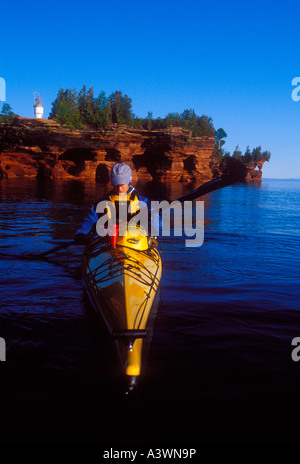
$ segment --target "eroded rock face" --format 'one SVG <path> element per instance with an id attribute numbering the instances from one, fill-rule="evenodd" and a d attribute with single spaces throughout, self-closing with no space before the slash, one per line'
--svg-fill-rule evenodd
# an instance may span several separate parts
<path id="1" fill-rule="evenodd" d="M 80 130 L 70 130 L 62 127 L 54 121 L 43 119 L 18 118 L 12 127 L 0 123 L 0 177 L 36 177 L 58 179 L 87 179 L 99 182 L 108 182 L 110 169 L 117 162 L 126 162 L 131 166 L 133 174 L 133 181 L 145 181 L 156 180 L 164 182 L 170 181 L 175 182 L 207 182 L 214 176 L 210 167 L 214 143 L 214 137 L 204 137 L 192 138 L 190 132 L 177 127 L 159 131 L 139 130 L 120 125 L 113 126 L 105 130 L 94 130 L 87 128 Z"/>
<path id="2" fill-rule="evenodd" d="M 247 181 L 245 182 L 261 182 L 262 180 L 262 169 L 263 165 L 265 162 L 265 160 L 260 160 L 262 161 L 258 161 L 256 166 L 254 165 L 249 167 L 248 169 L 248 173 L 245 180 Z"/>
<path id="3" fill-rule="evenodd" d="M 222 174 L 220 170 L 220 164 L 217 158 L 213 153 L 214 137 L 192 137 L 191 132 L 178 127 L 171 127 L 165 130 L 155 131 L 134 129 L 121 125 L 112 125 L 108 129 L 97 130 L 86 127 L 80 130 L 71 130 L 61 126 L 53 120 L 43 119 L 17 118 L 12 126 L 0 122 L 0 178 L 15 177 L 62 179 L 78 179 L 94 181 L 101 183 L 108 182 L 111 167 L 117 162 L 124 162 L 132 166 L 133 182 L 140 181 L 145 182 L 153 180 L 164 182 L 194 182 L 203 183 Z M 264 160 L 248 168 L 247 182 L 262 182 L 262 168 Z"/>

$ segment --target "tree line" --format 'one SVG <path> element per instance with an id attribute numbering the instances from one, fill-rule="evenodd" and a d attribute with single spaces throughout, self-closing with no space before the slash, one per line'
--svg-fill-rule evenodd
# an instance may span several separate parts
<path id="1" fill-rule="evenodd" d="M 166 128 L 172 125 L 179 126 L 191 131 L 194 137 L 204 135 L 215 136 L 215 130 L 211 118 L 204 115 L 198 116 L 193 109 L 183 111 L 183 113 L 170 113 L 164 118 L 153 118 L 153 113 L 149 111 L 146 118 L 137 117 L 133 114 L 132 107 L 132 99 L 125 95 L 119 90 L 113 92 L 107 97 L 103 91 L 96 97 L 95 97 L 93 88 L 87 89 L 85 84 L 79 92 L 74 89 L 60 89 L 56 98 L 52 105 L 52 109 L 49 117 L 64 125 L 77 129 L 80 129 L 84 124 L 91 125 L 98 128 L 105 128 L 111 124 L 124 124 L 131 127 L 153 130 L 157 130 Z"/>

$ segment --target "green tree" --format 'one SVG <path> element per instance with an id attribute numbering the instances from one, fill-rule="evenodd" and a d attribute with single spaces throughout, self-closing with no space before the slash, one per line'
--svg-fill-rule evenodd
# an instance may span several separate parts
<path id="1" fill-rule="evenodd" d="M 202 117 L 196 116 L 196 127 L 192 134 L 195 136 L 215 136 L 216 132 L 211 118 L 205 115 L 200 116 Z M 193 122 L 194 120 L 194 116 L 192 120 Z"/>
<path id="2" fill-rule="evenodd" d="M 10 116 L 14 114 L 10 105 L 6 103 L 4 103 L 2 107 L 1 114 L 1 115 L 6 116 Z"/>
<path id="3" fill-rule="evenodd" d="M 78 94 L 77 100 L 80 117 L 82 122 L 88 124 L 94 124 L 95 115 L 94 108 L 94 91 L 92 87 L 88 90 L 87 90 L 85 85 L 84 85 Z"/>
<path id="4" fill-rule="evenodd" d="M 86 124 L 92 125 L 98 127 L 106 127 L 109 122 L 109 110 L 107 104 L 107 99 L 103 91 L 99 94 L 97 98 L 94 97 L 94 89 L 91 87 L 88 91 L 85 84 L 80 91 L 78 95 L 78 107 L 80 114 L 81 121 Z"/>
<path id="5" fill-rule="evenodd" d="M 94 101 L 95 123 L 97 126 L 102 127 L 106 127 L 109 123 L 109 110 L 107 102 L 107 99 L 103 90 Z"/>
<path id="6" fill-rule="evenodd" d="M 242 152 L 240 150 L 238 145 L 237 145 L 232 155 L 234 159 L 241 160 L 242 160 Z"/>
<path id="7" fill-rule="evenodd" d="M 76 89 L 60 89 L 57 96 L 56 100 L 52 104 L 52 109 L 49 118 L 55 120 L 60 124 L 68 126 L 72 128 L 81 128 L 82 122 L 78 105 L 78 99 Z"/>
<path id="8" fill-rule="evenodd" d="M 168 113 L 165 118 L 166 126 L 183 126 L 183 124 L 180 120 L 180 116 L 179 113 Z"/>
<path id="9" fill-rule="evenodd" d="M 258 146 L 252 150 L 251 156 L 252 160 L 255 164 L 262 159 L 262 155 L 261 146 Z"/>
<path id="10" fill-rule="evenodd" d="M 194 109 L 185 109 L 181 115 L 180 116 L 181 119 L 188 121 L 193 121 L 197 119 L 197 117 L 195 113 Z"/>
<path id="11" fill-rule="evenodd" d="M 130 98 L 125 94 L 123 96 L 121 91 L 118 90 L 110 94 L 108 98 L 108 103 L 110 119 L 112 123 L 124 124 L 131 125 L 133 116 L 132 111 L 132 102 Z"/>
<path id="12" fill-rule="evenodd" d="M 251 147 L 247 146 L 246 150 L 243 156 L 243 162 L 246 164 L 251 163 L 252 160 L 250 148 Z"/>
<path id="13" fill-rule="evenodd" d="M 225 153 L 223 147 L 225 143 L 225 140 L 223 139 L 227 138 L 227 134 L 223 128 L 219 128 L 215 133 L 215 137 L 214 152 L 220 162 L 223 158 L 225 156 Z M 227 153 L 226 153 L 227 156 L 229 154 Z"/>
<path id="14" fill-rule="evenodd" d="M 185 129 L 191 131 L 194 137 L 205 135 L 210 136 L 215 136 L 215 130 L 211 119 L 205 115 L 199 116 L 195 113 L 194 109 L 185 109 L 181 114 L 177 113 L 170 113 L 166 116 L 165 120 L 166 126 L 172 125 L 176 126 L 180 126 Z"/>
<path id="15" fill-rule="evenodd" d="M 227 134 L 224 130 L 223 128 L 219 128 L 216 132 L 216 137 L 215 141 L 216 147 L 218 150 L 222 150 L 222 148 L 225 143 L 224 137 L 225 138 L 227 138 Z"/>
<path id="16" fill-rule="evenodd" d="M 270 151 L 266 151 L 262 152 L 262 159 L 267 160 L 265 161 L 269 162 L 271 155 Z"/>
<path id="17" fill-rule="evenodd" d="M 159 130 L 163 129 L 167 127 L 167 123 L 165 118 L 161 118 L 159 117 L 151 121 L 151 129 L 154 130 Z"/>
<path id="18" fill-rule="evenodd" d="M 15 116 L 16 116 L 12 110 L 11 106 L 7 103 L 4 103 L 0 114 L 0 123 L 1 121 L 3 122 L 10 123 L 14 120 Z"/>

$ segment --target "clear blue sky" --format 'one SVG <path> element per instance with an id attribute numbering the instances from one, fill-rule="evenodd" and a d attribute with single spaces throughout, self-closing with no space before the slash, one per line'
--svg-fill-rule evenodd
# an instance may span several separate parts
<path id="1" fill-rule="evenodd" d="M 143 117 L 151 110 L 154 117 L 163 117 L 170 112 L 181 112 L 187 108 L 193 108 L 197 114 L 212 117 L 215 128 L 224 128 L 228 135 L 225 148 L 232 152 L 237 144 L 243 152 L 249 144 L 251 148 L 258 146 L 271 151 L 272 157 L 263 169 L 264 177 L 291 178 L 300 177 L 300 103 L 292 100 L 292 79 L 300 75 L 300 48 L 299 5 L 296 1 L 281 2 L 261 1 L 229 1 L 164 0 L 147 2 L 137 1 L 95 1 L 77 2 L 52 0 L 52 2 L 3 1 L 0 8 L 0 76 L 6 80 L 6 102 L 10 104 L 15 113 L 25 117 L 33 117 L 33 92 L 37 90 L 43 101 L 47 118 L 59 88 L 81 88 L 83 84 L 94 88 L 96 95 L 103 89 L 107 96 L 113 91 L 120 90 L 132 99 L 134 114 Z"/>

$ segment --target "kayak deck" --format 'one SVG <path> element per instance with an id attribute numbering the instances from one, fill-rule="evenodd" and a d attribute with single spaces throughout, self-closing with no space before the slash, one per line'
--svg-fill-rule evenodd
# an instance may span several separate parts
<path id="1" fill-rule="evenodd" d="M 95 310 L 103 318 L 110 333 L 115 341 L 121 362 L 127 376 L 136 376 L 140 375 L 143 339 L 147 336 L 147 325 L 152 308 L 157 304 L 162 267 L 160 255 L 156 247 L 140 251 L 124 246 L 111 247 L 109 243 L 98 237 L 89 244 L 84 255 L 82 265 L 84 285 Z"/>

